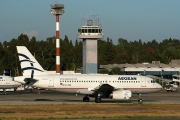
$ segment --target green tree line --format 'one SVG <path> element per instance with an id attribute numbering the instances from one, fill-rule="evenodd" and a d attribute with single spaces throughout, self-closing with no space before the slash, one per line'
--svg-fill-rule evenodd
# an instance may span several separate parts
<path id="1" fill-rule="evenodd" d="M 141 40 L 129 41 L 123 38 L 119 38 L 117 45 L 113 44 L 112 39 L 108 38 L 105 40 L 98 40 L 98 64 L 104 65 L 107 64 L 121 64 L 128 63 L 132 64 L 145 62 L 160 61 L 167 64 L 173 59 L 180 59 L 180 40 L 176 39 L 171 39 L 171 38 L 163 40 L 159 43 L 155 40 L 150 41 L 146 42 L 142 42 Z M 26 46 L 35 57 L 42 66 L 46 70 L 50 71 L 55 70 L 56 58 L 55 52 L 56 48 L 55 47 L 56 41 L 55 37 L 50 37 L 45 40 L 36 40 L 36 37 L 28 38 L 28 35 L 22 34 L 15 39 L 13 39 L 9 42 L 5 41 L 2 43 L 0 43 L 0 74 L 2 75 L 4 69 L 11 70 L 11 76 L 21 75 L 20 65 L 17 54 L 16 46 Z M 60 58 L 61 70 L 76 70 L 82 68 L 82 40 L 76 40 L 74 46 L 71 39 L 70 41 L 66 35 L 65 38 L 60 40 Z M 117 71 L 116 67 L 113 71 Z"/>

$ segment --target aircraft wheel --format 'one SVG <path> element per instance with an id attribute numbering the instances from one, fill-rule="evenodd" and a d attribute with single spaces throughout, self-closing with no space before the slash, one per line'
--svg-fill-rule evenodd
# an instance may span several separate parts
<path id="1" fill-rule="evenodd" d="M 95 102 L 97 103 L 101 103 L 102 102 L 101 98 L 95 98 Z"/>
<path id="2" fill-rule="evenodd" d="M 6 90 L 7 89 L 3 89 L 4 95 L 7 95 Z"/>
<path id="3" fill-rule="evenodd" d="M 84 102 L 89 102 L 90 101 L 89 97 L 85 96 L 83 99 Z"/>

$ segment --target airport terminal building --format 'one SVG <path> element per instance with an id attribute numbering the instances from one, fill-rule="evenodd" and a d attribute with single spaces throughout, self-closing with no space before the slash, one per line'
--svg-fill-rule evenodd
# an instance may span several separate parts
<path id="1" fill-rule="evenodd" d="M 171 63 L 169 64 L 164 64 L 159 62 L 161 61 L 152 61 L 152 63 L 143 63 L 131 64 L 125 63 L 127 64 L 112 64 L 104 65 L 100 65 L 100 69 L 104 69 L 103 68 L 110 70 L 108 71 L 111 71 L 111 69 L 116 67 L 120 68 L 120 71 L 124 74 L 135 74 L 148 75 L 163 76 L 165 78 L 170 78 L 171 80 L 172 76 L 172 75 L 176 74 L 180 74 L 180 60 L 171 60 Z"/>

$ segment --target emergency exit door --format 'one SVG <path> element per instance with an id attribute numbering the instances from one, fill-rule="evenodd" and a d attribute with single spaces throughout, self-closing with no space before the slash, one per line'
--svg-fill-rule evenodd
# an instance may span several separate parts
<path id="1" fill-rule="evenodd" d="M 146 79 L 142 79 L 141 77 L 141 87 L 146 87 Z"/>
<path id="2" fill-rule="evenodd" d="M 50 79 L 49 77 L 49 87 L 54 87 L 54 80 L 52 76 Z"/>
<path id="3" fill-rule="evenodd" d="M 10 79 L 9 78 L 5 78 L 6 84 L 10 84 Z"/>

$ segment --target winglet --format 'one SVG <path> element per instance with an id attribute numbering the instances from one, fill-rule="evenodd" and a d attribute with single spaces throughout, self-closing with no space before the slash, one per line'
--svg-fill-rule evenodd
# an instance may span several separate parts
<path id="1" fill-rule="evenodd" d="M 32 78 L 36 75 L 48 75 L 48 74 L 37 61 L 27 48 L 24 46 L 17 46 L 16 45 L 18 54 L 21 67 L 21 69 L 24 77 L 25 76 L 30 76 L 28 77 Z"/>

